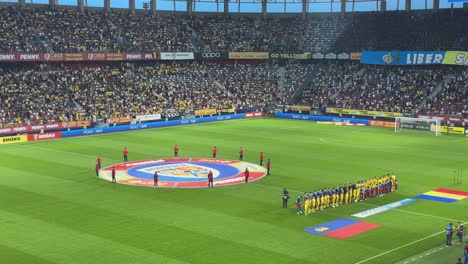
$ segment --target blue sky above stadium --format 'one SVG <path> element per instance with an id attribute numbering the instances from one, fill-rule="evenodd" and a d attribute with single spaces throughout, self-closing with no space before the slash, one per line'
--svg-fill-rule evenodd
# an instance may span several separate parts
<path id="1" fill-rule="evenodd" d="M 275 13 L 280 13 L 284 12 L 291 13 L 300 13 L 302 6 L 300 0 L 286 0 L 288 4 L 278 3 L 269 3 L 268 8 L 268 12 Z M 229 6 L 229 12 L 239 12 L 260 13 L 262 8 L 259 0 L 251 0 L 251 3 L 243 3 L 240 5 L 232 2 Z M 341 7 L 340 0 L 330 0 L 331 3 L 311 3 L 309 6 L 309 12 L 341 12 Z M 213 0 L 210 4 L 209 0 L 205 0 L 202 2 L 195 2 L 194 11 L 205 12 L 222 12 L 223 8 L 222 2 L 217 7 L 216 0 Z M 174 2 L 166 0 L 157 0 L 157 9 L 171 11 L 187 11 L 186 2 Z M 380 8 L 380 4 L 373 1 L 367 2 L 356 2 L 354 5 L 354 11 L 374 11 Z M 432 9 L 433 5 L 433 0 L 412 0 L 412 9 Z M 405 0 L 387 0 L 387 10 L 403 10 L 405 5 Z M 128 0 L 111 0 L 111 7 L 116 8 L 128 8 Z M 440 8 L 450 8 L 452 3 L 455 8 L 463 7 L 463 3 L 453 3 L 449 0 L 440 0 Z M 103 7 L 104 0 L 87 0 L 87 5 L 91 7 Z M 77 5 L 77 0 L 58 0 L 59 5 Z M 27 3 L 44 4 L 48 4 L 49 0 L 26 0 Z M 143 3 L 150 0 L 136 0 L 136 9 L 143 9 Z M 353 9 L 353 5 L 350 1 L 346 7 L 348 12 Z M 18 0 L 0 0 L 0 2 L 18 2 Z M 248 2 L 248 0 L 243 0 L 243 2 Z"/>

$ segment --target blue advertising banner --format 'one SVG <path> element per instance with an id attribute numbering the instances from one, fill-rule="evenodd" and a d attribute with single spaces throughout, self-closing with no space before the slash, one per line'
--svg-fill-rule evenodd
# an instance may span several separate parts
<path id="1" fill-rule="evenodd" d="M 424 65 L 441 64 L 445 56 L 445 51 L 363 51 L 362 54 L 361 60 L 360 62 L 364 64 L 387 65 Z"/>
<path id="2" fill-rule="evenodd" d="M 350 118 L 342 118 L 338 117 L 322 116 L 309 115 L 299 114 L 293 114 L 277 112 L 275 115 L 277 118 L 294 119 L 307 120 L 314 121 L 335 122 L 348 122 L 352 124 L 358 124 L 369 125 L 369 120 L 364 119 Z"/>
<path id="3" fill-rule="evenodd" d="M 468 2 L 468 0 L 448 0 L 448 2 L 454 3 L 459 2 Z"/>
<path id="4" fill-rule="evenodd" d="M 163 127 L 181 125 L 190 124 L 211 122 L 215 121 L 219 121 L 235 119 L 241 119 L 245 117 L 245 114 L 233 114 L 231 115 L 224 115 L 208 117 L 198 118 L 194 118 L 178 120 L 173 120 L 169 121 L 148 123 L 128 125 L 106 127 L 85 129 L 66 131 L 62 131 L 62 137 L 80 136 L 87 135 L 107 133 L 142 129 Z"/>

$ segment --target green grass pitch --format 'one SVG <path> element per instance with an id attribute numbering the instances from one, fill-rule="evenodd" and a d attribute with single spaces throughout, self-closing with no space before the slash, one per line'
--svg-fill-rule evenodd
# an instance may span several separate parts
<path id="1" fill-rule="evenodd" d="M 468 221 L 468 199 L 451 204 L 419 200 L 415 203 L 366 218 L 365 222 L 380 223 L 381 227 L 345 240 L 339 240 L 303 232 L 304 228 L 343 217 L 351 218 L 352 214 L 419 194 L 439 187 L 468 190 L 466 177 L 461 185 L 453 186 L 453 170 L 459 168 L 468 171 L 468 140 L 458 136 L 440 136 L 417 133 L 395 133 L 390 129 L 366 127 L 336 127 L 304 121 L 272 119 L 254 119 L 146 130 L 82 137 L 32 143 L 0 146 L 0 263 L 200 263 L 296 263 L 455 263 L 462 254 L 461 246 L 440 249 L 435 253 L 412 259 L 416 255 L 438 249 L 444 242 L 443 230 L 448 223 L 457 220 Z M 129 147 L 129 160 L 171 157 L 173 144 L 180 145 L 180 157 L 210 157 L 213 145 L 218 146 L 218 157 L 236 159 L 239 147 L 245 148 L 244 160 L 257 163 L 260 150 L 272 161 L 272 175 L 253 183 L 210 189 L 162 189 L 117 185 L 95 178 L 94 165 L 98 153 L 104 157 L 103 166 L 121 162 L 123 146 Z M 381 175 L 394 171 L 399 177 L 400 191 L 361 203 L 328 209 L 310 216 L 296 215 L 291 203 L 289 209 L 281 209 L 281 189 L 287 186 L 293 196 L 299 195 L 294 191 L 308 191 Z"/>

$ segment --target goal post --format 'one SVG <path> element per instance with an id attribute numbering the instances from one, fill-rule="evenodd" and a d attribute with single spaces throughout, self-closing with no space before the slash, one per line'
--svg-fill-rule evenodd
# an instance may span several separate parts
<path id="1" fill-rule="evenodd" d="M 440 124 L 441 120 L 433 118 L 421 118 L 401 117 L 395 117 L 395 132 L 406 132 L 411 131 L 415 132 L 419 131 L 423 132 L 424 131 L 428 132 L 433 133 L 437 136 L 441 136 Z"/>

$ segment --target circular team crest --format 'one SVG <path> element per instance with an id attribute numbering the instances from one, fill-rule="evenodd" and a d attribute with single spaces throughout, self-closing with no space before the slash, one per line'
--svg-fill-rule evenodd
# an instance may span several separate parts
<path id="1" fill-rule="evenodd" d="M 112 167 L 115 167 L 117 183 L 140 186 L 148 186 L 152 187 L 154 183 L 153 178 L 154 172 L 157 171 L 158 175 L 158 187 L 173 188 L 198 188 L 207 187 L 208 181 L 207 175 L 210 169 L 213 174 L 213 182 L 214 186 L 224 186 L 244 183 L 244 172 L 247 167 L 249 171 L 249 182 L 257 180 L 266 176 L 267 171 L 264 167 L 251 163 L 235 160 L 231 160 L 204 158 L 171 158 L 167 159 L 147 160 L 134 161 L 122 163 L 106 167 L 100 170 L 100 178 L 111 181 L 112 177 Z"/>

